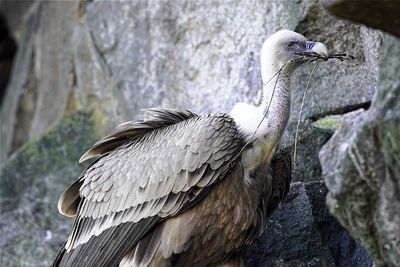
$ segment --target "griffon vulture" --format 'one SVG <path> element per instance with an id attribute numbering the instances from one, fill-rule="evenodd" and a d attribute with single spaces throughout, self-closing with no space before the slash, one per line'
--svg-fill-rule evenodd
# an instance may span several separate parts
<path id="1" fill-rule="evenodd" d="M 189 111 L 170 109 L 148 109 L 146 118 L 141 121 L 125 123 L 126 128 L 102 139 L 83 155 L 80 161 L 98 157 L 60 197 L 58 208 L 63 215 L 76 217 L 71 233 L 56 259 L 53 266 L 198 266 L 244 266 L 243 255 L 244 247 L 254 242 L 265 230 L 267 219 L 287 194 L 290 181 L 290 161 L 280 153 L 275 153 L 289 117 L 291 92 L 290 79 L 295 68 L 308 60 L 307 54 L 328 57 L 327 50 L 323 43 L 308 41 L 303 35 L 287 30 L 281 30 L 269 37 L 262 46 L 261 57 L 261 68 L 263 84 L 262 98 L 258 107 L 242 103 L 236 104 L 230 114 L 220 113 L 197 115 Z"/>

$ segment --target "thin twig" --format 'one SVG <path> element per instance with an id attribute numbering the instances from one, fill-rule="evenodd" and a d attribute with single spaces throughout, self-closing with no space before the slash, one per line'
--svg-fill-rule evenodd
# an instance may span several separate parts
<path id="1" fill-rule="evenodd" d="M 319 61 L 317 61 L 312 70 L 309 77 L 305 90 L 304 90 L 301 104 L 299 114 L 297 123 L 296 127 L 294 145 L 293 164 L 293 172 L 295 172 L 296 165 L 297 147 L 298 135 L 301 117 L 305 100 L 305 97 L 310 84 L 311 79 L 314 72 L 319 63 Z"/>
<path id="2" fill-rule="evenodd" d="M 348 60 L 352 59 L 351 60 L 355 59 L 355 57 L 347 53 L 341 53 L 331 54 L 325 57 L 318 54 L 314 52 L 298 52 L 295 54 L 308 58 L 308 62 L 312 62 L 318 60 L 322 60 L 326 61 L 330 59 L 337 59 L 341 61 Z"/>

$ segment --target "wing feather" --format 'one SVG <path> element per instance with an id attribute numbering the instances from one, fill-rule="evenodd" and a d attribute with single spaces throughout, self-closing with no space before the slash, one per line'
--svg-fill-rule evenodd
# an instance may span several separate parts
<path id="1" fill-rule="evenodd" d="M 63 194 L 61 195 L 60 200 L 58 203 L 58 208 L 59 212 L 65 215 L 65 216 L 72 217 L 76 215 L 77 209 L 79 205 L 80 200 L 80 196 L 76 193 L 82 185 L 82 182 L 83 181 L 79 180 L 75 182 L 65 190 Z"/>
<path id="2" fill-rule="evenodd" d="M 198 116 L 188 111 L 179 111 L 168 109 L 150 109 L 144 121 L 140 122 L 130 122 L 125 124 L 129 128 L 108 136 L 101 140 L 80 159 L 84 160 L 93 156 L 102 156 L 88 168 L 81 178 L 81 186 L 79 190 L 81 201 L 76 220 L 71 234 L 65 247 L 69 254 L 76 250 L 82 252 L 81 247 L 91 243 L 92 236 L 98 236 L 122 224 L 128 223 L 134 228 L 139 226 L 138 222 L 152 218 L 158 218 L 151 221 L 156 223 L 163 218 L 177 214 L 203 197 L 209 187 L 222 178 L 229 172 L 233 162 L 243 143 L 240 135 L 232 118 L 225 114 L 211 114 L 204 116 Z M 133 243 L 137 242 L 143 233 L 132 238 Z M 96 253 L 97 257 L 103 256 Z"/>

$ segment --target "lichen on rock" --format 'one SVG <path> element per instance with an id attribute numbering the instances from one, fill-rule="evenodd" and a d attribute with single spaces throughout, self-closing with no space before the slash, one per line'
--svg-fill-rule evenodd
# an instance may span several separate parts
<path id="1" fill-rule="evenodd" d="M 79 174 L 84 168 L 77 163 L 79 158 L 85 149 L 89 148 L 94 141 L 93 126 L 90 114 L 82 113 L 76 113 L 62 119 L 59 123 L 41 137 L 26 144 L 11 156 L 1 171 L 0 204 L 2 238 L 1 239 L 2 253 L 1 266 L 48 266 L 58 249 L 62 245 L 69 230 L 68 219 L 57 212 L 57 199 L 63 191 Z"/>
<path id="2" fill-rule="evenodd" d="M 359 239 L 373 257 L 378 266 L 400 266 L 400 166 L 399 162 L 400 154 L 400 86 L 398 72 L 400 64 L 399 58 L 392 56 L 400 54 L 400 43 L 395 37 L 386 36 L 384 43 L 380 81 L 379 87 L 374 96 L 369 110 L 350 120 L 344 121 L 343 125 L 322 149 L 320 153 L 325 182 L 329 190 L 327 203 L 332 213 L 349 231 L 353 236 Z"/>

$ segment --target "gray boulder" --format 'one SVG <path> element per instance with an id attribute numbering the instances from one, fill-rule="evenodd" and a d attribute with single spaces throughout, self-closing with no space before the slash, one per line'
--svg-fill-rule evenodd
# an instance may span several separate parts
<path id="1" fill-rule="evenodd" d="M 323 181 L 316 182 L 302 183 L 298 182 L 292 184 L 286 201 L 273 215 L 270 219 L 267 230 L 261 237 L 259 241 L 247 250 L 247 266 L 280 267 L 303 266 L 311 267 L 328 266 L 359 267 L 357 266 L 370 267 L 374 265 L 365 250 L 355 241 L 348 234 L 329 213 L 325 206 L 325 199 L 327 191 Z"/>
<path id="2" fill-rule="evenodd" d="M 331 13 L 340 17 L 348 19 L 352 21 L 364 24 L 374 28 L 380 29 L 398 36 L 400 36 L 400 6 L 398 2 L 394 1 L 363 1 L 341 0 L 323 0 L 322 3 Z"/>
<path id="3" fill-rule="evenodd" d="M 380 87 L 373 99 L 370 109 L 349 120 L 345 120 L 342 126 L 322 149 L 320 153 L 324 176 L 329 191 L 327 201 L 330 211 L 349 231 L 353 236 L 360 240 L 375 260 L 378 266 L 400 266 L 400 141 L 400 60 L 392 55 L 400 54 L 400 43 L 398 39 L 387 36 L 385 40 L 385 47 L 382 60 L 381 77 Z"/>

